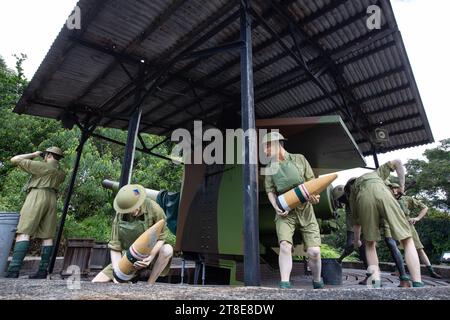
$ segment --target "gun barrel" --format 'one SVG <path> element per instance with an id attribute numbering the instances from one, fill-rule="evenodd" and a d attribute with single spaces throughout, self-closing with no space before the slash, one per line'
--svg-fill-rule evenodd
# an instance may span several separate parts
<path id="1" fill-rule="evenodd" d="M 116 192 L 119 190 L 119 182 L 113 181 L 108 179 L 104 179 L 102 182 L 102 186 L 105 188 L 110 189 Z M 148 197 L 153 200 L 156 201 L 157 195 L 158 195 L 160 191 L 158 190 L 151 189 L 147 188 L 145 188 L 147 196 Z"/>

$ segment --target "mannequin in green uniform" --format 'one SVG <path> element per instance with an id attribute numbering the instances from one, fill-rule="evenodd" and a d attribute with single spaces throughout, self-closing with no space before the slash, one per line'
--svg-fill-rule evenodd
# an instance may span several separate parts
<path id="1" fill-rule="evenodd" d="M 29 278 L 36 279 L 43 279 L 47 277 L 47 269 L 53 249 L 53 239 L 56 229 L 56 209 L 57 192 L 60 185 L 65 180 L 65 173 L 59 168 L 59 161 L 63 156 L 62 150 L 56 147 L 52 147 L 43 152 L 37 151 L 33 153 L 14 156 L 10 161 L 24 171 L 31 174 L 30 180 L 26 186 L 27 197 L 20 212 L 20 217 L 17 232 L 16 242 L 11 263 L 9 264 L 7 278 L 18 278 L 23 260 L 29 248 L 30 241 L 30 237 L 42 239 L 42 250 L 41 259 L 38 272 Z M 44 161 L 34 161 L 33 159 L 40 156 L 44 157 Z"/>
<path id="2" fill-rule="evenodd" d="M 410 226 L 414 243 L 417 250 L 420 261 L 425 264 L 426 267 L 430 276 L 438 279 L 443 278 L 434 271 L 429 259 L 420 240 L 419 236 L 415 228 L 415 224 L 420 221 L 427 213 L 428 207 L 418 200 L 412 197 L 404 195 L 400 192 L 400 186 L 396 183 L 388 182 L 387 184 L 390 188 L 394 197 L 396 198 L 398 202 L 410 224 Z M 419 214 L 415 217 L 411 217 L 411 210 L 419 210 Z"/>
<path id="3" fill-rule="evenodd" d="M 269 174 L 265 174 L 265 190 L 268 195 L 268 197 L 276 212 L 275 222 L 278 239 L 280 245 L 279 262 L 281 279 L 280 288 L 290 288 L 291 286 L 289 279 L 292 268 L 292 257 L 293 237 L 295 229 L 299 229 L 301 233 L 304 245 L 308 255 L 310 268 L 313 276 L 313 287 L 319 289 L 323 287 L 323 282 L 321 278 L 321 264 L 320 249 L 321 241 L 319 228 L 312 205 L 318 203 L 320 196 L 316 196 L 312 195 L 307 203 L 292 210 L 283 212 L 276 204 L 277 195 L 281 194 L 304 182 L 315 178 L 310 165 L 303 155 L 297 154 L 291 154 L 286 151 L 283 146 L 284 137 L 279 132 L 270 132 L 263 137 L 263 146 L 265 154 L 270 160 L 268 167 Z"/>
<path id="4" fill-rule="evenodd" d="M 340 185 L 335 187 L 332 192 L 333 198 L 335 202 L 336 207 L 340 208 L 344 207 L 345 211 L 346 229 L 346 242 L 343 253 L 341 255 L 337 260 L 340 264 L 344 259 L 355 251 L 354 245 L 353 218 L 350 208 L 349 199 L 350 197 L 351 187 L 357 178 L 352 178 L 347 181 L 346 185 Z M 368 267 L 367 260 L 365 250 L 365 246 L 363 241 L 361 245 L 357 250 L 358 251 L 360 260 L 362 261 L 366 270 Z M 368 277 L 360 281 L 359 284 L 366 285 Z"/>
<path id="5" fill-rule="evenodd" d="M 387 163 L 379 167 L 376 171 L 365 174 L 358 178 L 352 187 L 350 203 L 351 210 L 354 215 L 354 223 L 355 245 L 356 248 L 361 245 L 361 231 L 366 247 L 366 254 L 372 279 L 372 285 L 375 287 L 381 287 L 381 281 L 376 248 L 376 242 L 380 240 L 380 223 L 383 218 L 389 225 L 392 236 L 395 240 L 400 241 L 405 249 L 405 259 L 410 272 L 414 287 L 422 287 L 419 259 L 413 241 L 409 223 L 399 205 L 392 196 L 391 192 L 384 182 L 389 176 L 392 171 L 396 170 L 400 183 L 400 191 L 403 193 L 405 177 L 404 169 L 400 160 L 387 162 Z"/>
<path id="6" fill-rule="evenodd" d="M 91 282 L 106 282 L 115 281 L 113 271 L 121 259 L 122 255 L 134 242 L 138 237 L 154 224 L 162 219 L 166 219 L 164 212 L 160 206 L 154 201 L 146 197 L 146 192 L 144 187 L 140 185 L 124 185 L 118 192 L 114 201 L 114 208 L 117 212 L 113 223 L 112 230 L 111 240 L 108 245 L 110 249 L 111 259 L 112 263 L 100 272 Z M 147 283 L 154 284 L 160 275 L 167 275 L 170 270 L 170 265 L 173 254 L 173 247 L 169 244 L 165 244 L 165 240 L 168 230 L 166 225 L 164 230 L 160 235 L 156 244 L 152 250 L 150 256 L 144 260 L 135 262 L 134 267 L 139 271 L 146 269 L 152 270 Z"/>

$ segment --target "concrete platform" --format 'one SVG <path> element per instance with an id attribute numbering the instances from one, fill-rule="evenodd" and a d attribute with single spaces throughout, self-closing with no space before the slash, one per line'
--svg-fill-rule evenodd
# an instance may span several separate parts
<path id="1" fill-rule="evenodd" d="M 215 300 L 219 299 L 232 300 L 272 300 L 276 299 L 313 300 L 365 300 L 369 299 L 382 300 L 450 300 L 450 278 L 446 277 L 448 267 L 438 267 L 439 271 L 445 278 L 441 280 L 430 278 L 423 272 L 423 279 L 426 288 L 398 288 L 399 282 L 398 276 L 393 273 L 395 269 L 394 265 L 387 263 L 381 264 L 383 289 L 375 289 L 357 284 L 366 276 L 361 263 L 343 263 L 343 284 L 339 286 L 328 286 L 323 290 L 312 290 L 312 277 L 304 274 L 304 265 L 300 263 L 295 263 L 291 278 L 294 289 L 282 290 L 278 288 L 279 275 L 278 271 L 262 268 L 264 274 L 261 278 L 261 287 L 225 286 L 210 285 L 174 284 L 180 282 L 181 259 L 175 257 L 172 262 L 170 277 L 160 278 L 161 282 L 151 286 L 144 282 L 139 282 L 135 284 L 93 284 L 89 282 L 98 271 L 91 270 L 88 277 L 81 278 L 79 282 L 74 283 L 72 278 L 62 279 L 59 273 L 62 267 L 62 258 L 57 259 L 54 272 L 49 280 L 28 280 L 28 275 L 34 273 L 39 263 L 39 258 L 27 257 L 19 279 L 10 279 L 0 278 L 0 299 L 34 299 L 39 300 L 43 299 L 82 300 L 124 299 L 153 300 L 157 299 L 168 300 L 176 299 L 185 300 Z M 185 282 L 192 283 L 192 276 L 195 265 L 191 260 L 186 262 Z"/>
<path id="2" fill-rule="evenodd" d="M 382 278 L 384 288 L 378 289 L 369 288 L 358 284 L 359 280 L 364 277 L 364 270 L 343 269 L 343 286 L 327 286 L 322 290 L 312 290 L 311 285 L 311 278 L 307 276 L 293 276 L 294 289 L 285 290 L 277 289 L 277 281 L 263 282 L 261 287 L 202 286 L 158 283 L 154 285 L 147 285 L 145 281 L 134 284 L 95 284 L 85 281 L 74 283 L 72 279 L 60 280 L 29 280 L 24 276 L 18 279 L 0 279 L 0 299 L 5 300 L 25 299 L 42 300 L 99 300 L 110 299 L 126 300 L 130 299 L 143 300 L 216 300 L 220 299 L 229 300 L 287 300 L 405 300 L 450 300 L 450 284 L 445 281 L 437 281 L 428 277 L 423 277 L 427 287 L 421 288 L 397 288 L 399 278 L 383 271 Z"/>

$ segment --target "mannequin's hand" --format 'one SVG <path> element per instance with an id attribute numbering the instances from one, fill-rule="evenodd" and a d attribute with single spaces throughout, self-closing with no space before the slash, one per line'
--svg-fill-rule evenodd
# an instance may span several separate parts
<path id="1" fill-rule="evenodd" d="M 320 199 L 320 195 L 310 195 L 310 197 L 308 201 L 312 204 L 314 205 L 319 203 Z"/>

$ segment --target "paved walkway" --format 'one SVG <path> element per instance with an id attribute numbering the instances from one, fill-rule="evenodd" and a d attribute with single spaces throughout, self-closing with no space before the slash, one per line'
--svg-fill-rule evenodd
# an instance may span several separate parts
<path id="1" fill-rule="evenodd" d="M 276 287 L 276 282 L 262 283 L 261 287 L 200 286 L 157 283 L 151 287 L 144 282 L 133 284 L 94 284 L 87 281 L 81 281 L 78 288 L 69 280 L 30 280 L 25 277 L 17 279 L 8 279 L 0 278 L 0 299 L 72 299 L 79 300 L 118 299 L 122 300 L 133 299 L 143 300 L 148 299 L 158 299 L 169 300 L 173 299 L 190 300 L 240 299 L 245 300 L 268 300 L 287 299 L 310 300 L 321 299 L 344 300 L 377 300 L 381 299 L 390 300 L 419 300 L 450 299 L 450 284 L 445 281 L 436 281 L 428 277 L 423 277 L 427 287 L 413 289 L 397 288 L 398 278 L 388 273 L 382 273 L 383 289 L 373 289 L 357 284 L 364 276 L 364 270 L 343 269 L 343 286 L 328 286 L 322 290 L 311 290 L 311 277 L 299 276 L 293 276 L 294 288 L 289 290 L 281 290 Z"/>

